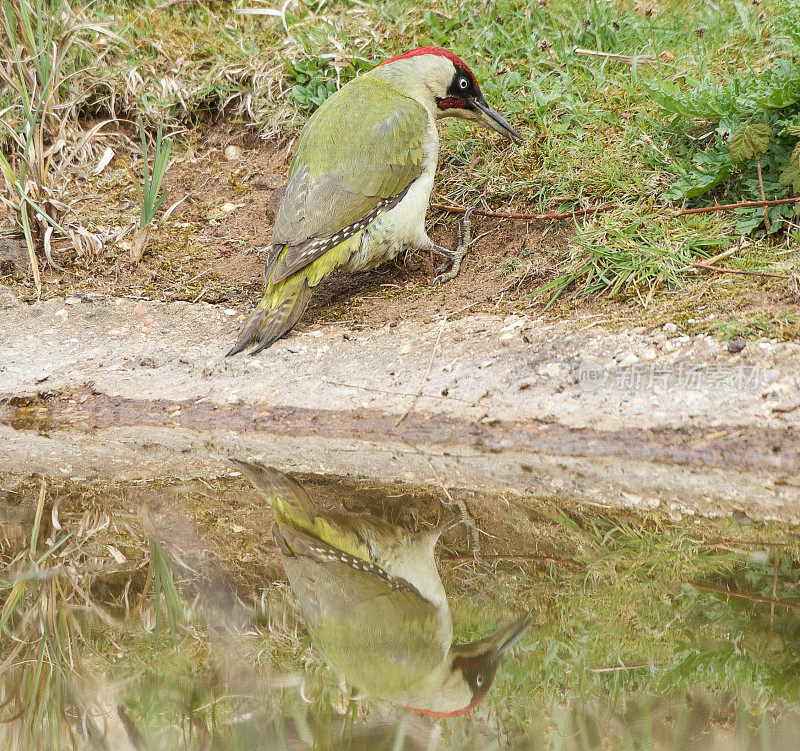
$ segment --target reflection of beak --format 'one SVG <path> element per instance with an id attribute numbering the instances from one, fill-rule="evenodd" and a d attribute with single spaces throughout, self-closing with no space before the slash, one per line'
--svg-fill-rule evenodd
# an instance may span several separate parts
<path id="1" fill-rule="evenodd" d="M 483 97 L 472 99 L 472 104 L 480 111 L 482 120 L 490 127 L 505 137 L 513 142 L 522 143 L 522 137 L 502 116 L 486 103 Z"/>
<path id="2" fill-rule="evenodd" d="M 527 631 L 533 621 L 532 615 L 528 615 L 491 635 L 465 645 L 460 645 L 456 648 L 465 658 L 470 659 L 470 657 L 479 659 L 487 670 L 493 675 L 505 655 Z"/>
<path id="3" fill-rule="evenodd" d="M 531 616 L 526 616 L 506 628 L 501 630 L 491 637 L 496 646 L 494 650 L 495 655 L 498 662 L 511 648 L 526 633 L 532 622 Z"/>

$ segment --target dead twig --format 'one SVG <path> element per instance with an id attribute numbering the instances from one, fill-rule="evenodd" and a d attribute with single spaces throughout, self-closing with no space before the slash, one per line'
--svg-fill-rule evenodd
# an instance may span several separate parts
<path id="1" fill-rule="evenodd" d="M 717 273 L 727 273 L 754 276 L 789 279 L 789 275 L 772 272 L 757 271 L 751 270 L 717 267 L 705 262 L 696 262 L 691 265 L 695 268 L 711 271 Z"/>
<path id="2" fill-rule="evenodd" d="M 717 262 L 737 252 L 741 248 L 737 245 L 736 245 L 702 262 L 710 266 L 714 265 Z"/>
<path id="3" fill-rule="evenodd" d="M 761 197 L 764 203 L 763 212 L 765 227 L 768 233 L 771 227 L 770 223 L 766 196 L 762 174 L 761 160 L 760 156 L 756 156 L 756 161 L 757 173 Z"/>
<path id="4" fill-rule="evenodd" d="M 604 673 L 638 669 L 650 667 L 650 663 L 637 663 L 639 664 L 627 665 L 611 666 L 596 668 L 592 668 L 590 672 L 597 673 Z"/>
<path id="5" fill-rule="evenodd" d="M 780 556 L 773 551 L 771 556 L 773 565 L 772 599 L 774 601 L 770 603 L 770 629 L 774 629 L 775 603 L 777 600 L 777 588 L 779 568 L 780 560 Z"/>
<path id="6" fill-rule="evenodd" d="M 759 201 L 747 201 L 730 204 L 717 204 L 713 206 L 688 209 L 683 209 L 674 213 L 675 216 L 680 216 L 703 213 L 733 210 L 740 208 L 753 208 L 768 207 L 796 203 L 800 203 L 800 196 L 790 198 Z"/>
<path id="7" fill-rule="evenodd" d="M 746 541 L 748 540 L 728 540 L 726 541 L 718 541 L 705 543 L 701 543 L 702 547 L 709 549 L 725 549 L 734 551 L 747 546 L 755 547 L 772 548 L 789 547 L 793 548 L 797 546 L 799 542 L 766 542 L 758 540 Z"/>
<path id="8" fill-rule="evenodd" d="M 472 214 L 490 217 L 529 220 L 558 220 L 612 210 L 620 207 L 619 204 L 602 204 L 595 207 L 584 209 L 562 212 L 546 213 L 542 214 L 538 213 L 510 212 L 489 210 L 474 208 Z M 463 214 L 467 211 L 466 207 L 443 204 L 431 204 L 431 207 L 440 210 L 450 213 Z"/>
<path id="9" fill-rule="evenodd" d="M 727 597 L 734 597 L 758 603 L 764 603 L 769 604 L 774 607 L 776 605 L 791 609 L 800 610 L 800 603 L 794 603 L 761 596 L 738 592 L 729 589 L 725 589 L 692 583 L 687 584 L 697 590 L 709 592 L 724 595 Z"/>
<path id="10" fill-rule="evenodd" d="M 325 379 L 324 383 L 335 386 L 372 392 L 392 396 L 405 397 L 426 398 L 444 400 L 451 400 L 461 402 L 467 404 L 473 404 L 470 400 L 450 396 L 425 394 L 406 392 L 394 391 L 366 386 L 358 384 L 350 384 L 342 382 L 329 380 Z"/>
<path id="11" fill-rule="evenodd" d="M 593 57 L 616 62 L 620 62 L 628 64 L 633 64 L 641 62 L 645 62 L 655 64 L 658 60 L 652 55 L 646 54 L 635 56 L 630 56 L 612 53 L 602 52 L 580 48 L 576 48 L 572 51 L 576 54 L 589 57 Z"/>
<path id="12" fill-rule="evenodd" d="M 158 6 L 156 6 L 155 10 L 159 11 L 175 6 L 185 4 L 194 4 L 199 3 L 204 1 L 202 0 L 167 0 L 167 1 Z M 227 0 L 228 2 L 232 2 L 232 0 Z"/>
<path id="13" fill-rule="evenodd" d="M 396 429 L 411 412 L 415 406 L 418 400 L 422 395 L 424 387 L 428 380 L 434 359 L 443 333 L 447 322 L 447 315 L 442 320 L 442 322 L 437 337 L 432 350 L 426 371 L 419 389 L 406 410 L 395 422 L 394 426 Z"/>
<path id="14" fill-rule="evenodd" d="M 527 220 L 557 220 L 570 218 L 622 208 L 622 204 L 610 203 L 584 209 L 571 211 L 548 213 L 531 213 L 474 209 L 473 214 L 490 217 Z M 712 206 L 672 211 L 663 208 L 664 213 L 673 216 L 678 216 L 734 210 L 740 208 L 757 208 L 800 203 L 800 196 L 788 198 L 759 201 L 747 201 L 730 204 L 717 204 Z M 451 213 L 462 214 L 466 212 L 467 207 L 445 204 L 431 204 L 432 208 Z"/>
<path id="15" fill-rule="evenodd" d="M 568 566 L 583 567 L 583 564 L 575 560 L 533 555 L 490 555 L 483 557 L 482 561 L 486 563 L 499 562 L 531 563 L 549 563 Z M 463 555 L 454 555 L 446 557 L 446 560 L 453 561 L 470 561 L 474 560 L 473 556 Z"/>

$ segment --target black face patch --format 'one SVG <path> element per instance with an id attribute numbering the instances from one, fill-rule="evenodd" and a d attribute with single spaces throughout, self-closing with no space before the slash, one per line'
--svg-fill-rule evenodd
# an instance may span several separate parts
<path id="1" fill-rule="evenodd" d="M 476 81 L 471 72 L 467 69 L 460 66 L 456 66 L 456 72 L 447 90 L 447 96 L 437 98 L 437 104 L 439 108 L 443 110 L 450 109 L 474 109 L 471 102 L 473 98 L 480 97 L 480 91 Z"/>
<path id="2" fill-rule="evenodd" d="M 480 657 L 472 658 L 456 657 L 453 661 L 453 669 L 460 669 L 463 677 L 472 692 L 474 700 L 486 694 L 494 678 L 495 673 L 495 669 Z"/>
<path id="3" fill-rule="evenodd" d="M 468 69 L 456 66 L 455 74 L 447 91 L 448 97 L 457 98 L 469 101 L 471 99 L 480 95 L 480 91 L 476 82 L 472 74 Z"/>

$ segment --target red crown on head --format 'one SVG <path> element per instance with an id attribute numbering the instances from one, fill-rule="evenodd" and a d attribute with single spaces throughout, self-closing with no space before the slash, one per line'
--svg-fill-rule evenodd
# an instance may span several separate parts
<path id="1" fill-rule="evenodd" d="M 378 67 L 400 60 L 422 55 L 432 55 L 444 57 L 448 59 L 455 65 L 463 69 L 469 74 L 473 81 L 477 84 L 474 74 L 463 60 L 453 53 L 446 49 L 441 47 L 430 47 L 421 47 L 413 49 L 402 54 L 388 59 L 379 63 Z"/>

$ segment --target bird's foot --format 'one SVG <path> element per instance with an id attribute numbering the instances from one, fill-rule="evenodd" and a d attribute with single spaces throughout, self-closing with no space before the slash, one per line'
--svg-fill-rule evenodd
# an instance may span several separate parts
<path id="1" fill-rule="evenodd" d="M 430 250 L 447 258 L 449 262 L 442 265 L 436 269 L 436 276 L 433 281 L 433 285 L 443 284 L 458 275 L 463 259 L 467 253 L 471 240 L 471 225 L 470 218 L 475 206 L 467 209 L 458 226 L 458 243 L 455 250 L 451 250 L 435 245 Z"/>
<path id="2" fill-rule="evenodd" d="M 448 503 L 442 500 L 442 504 L 448 507 L 455 506 L 459 512 L 458 516 L 438 529 L 439 535 L 457 526 L 463 525 L 469 532 L 470 545 L 476 562 L 483 565 L 488 565 L 482 558 L 480 552 L 480 542 L 479 537 L 480 531 L 475 521 L 470 514 L 466 504 L 462 499 L 451 499 Z"/>

